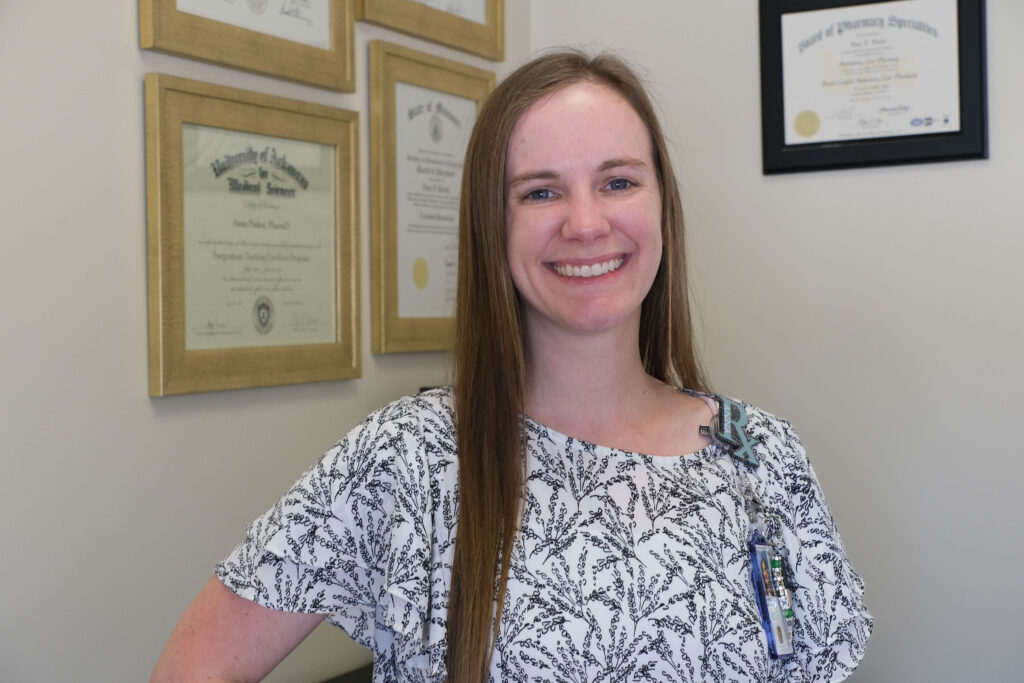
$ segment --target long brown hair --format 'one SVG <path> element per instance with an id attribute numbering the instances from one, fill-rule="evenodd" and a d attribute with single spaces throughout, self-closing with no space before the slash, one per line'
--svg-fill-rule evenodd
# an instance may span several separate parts
<path id="1" fill-rule="evenodd" d="M 525 478 L 526 442 L 523 414 L 526 357 L 523 305 L 513 283 L 506 258 L 505 185 L 506 152 L 513 127 L 523 113 L 538 100 L 573 83 L 588 80 L 613 88 L 635 109 L 649 131 L 661 193 L 663 252 L 659 272 L 642 305 L 639 344 L 645 369 L 651 375 L 670 384 L 700 390 L 707 389 L 693 343 L 685 263 L 682 210 L 676 181 L 657 116 L 640 80 L 626 64 L 608 53 L 591 58 L 578 51 L 566 50 L 544 54 L 524 65 L 503 80 L 481 107 L 467 149 L 461 190 L 456 330 L 453 371 L 458 459 L 458 522 L 447 619 L 448 681 L 462 683 L 485 681 L 501 617 L 515 536 L 520 522 Z"/>

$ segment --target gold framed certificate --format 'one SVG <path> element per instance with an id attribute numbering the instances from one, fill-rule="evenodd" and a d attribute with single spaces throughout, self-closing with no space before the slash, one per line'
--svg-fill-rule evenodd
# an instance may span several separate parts
<path id="1" fill-rule="evenodd" d="M 497 61 L 504 60 L 504 0 L 357 0 L 357 15 L 358 19 L 390 28 Z"/>
<path id="2" fill-rule="evenodd" d="M 234 2 L 202 0 L 139 0 L 140 47 L 216 63 L 341 92 L 354 92 L 354 12 L 351 0 L 250 0 Z"/>
<path id="3" fill-rule="evenodd" d="M 846 0 L 760 0 L 764 173 L 776 173 L 818 169 L 987 157 L 985 100 L 984 29 L 984 0 L 892 0 L 865 2 Z"/>
<path id="4" fill-rule="evenodd" d="M 373 297 L 373 349 L 375 353 L 445 350 L 453 345 L 459 201 L 464 153 L 478 107 L 494 86 L 495 74 L 382 41 L 370 42 L 371 99 L 372 267 Z"/>
<path id="5" fill-rule="evenodd" d="M 354 112 L 158 74 L 146 74 L 146 115 L 150 395 L 157 396 L 359 377 L 358 322 L 357 176 L 358 118 Z"/>

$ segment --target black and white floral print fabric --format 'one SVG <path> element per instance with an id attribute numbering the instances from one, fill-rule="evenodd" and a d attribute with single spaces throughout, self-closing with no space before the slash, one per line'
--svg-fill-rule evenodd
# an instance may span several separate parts
<path id="1" fill-rule="evenodd" d="M 873 621 L 863 605 L 863 585 L 848 560 L 815 475 L 790 424 L 747 405 L 748 433 L 757 439 L 757 468 L 737 463 L 718 445 L 677 457 L 653 457 L 581 442 L 529 420 L 529 471 L 523 523 L 516 543 L 500 631 L 491 669 L 492 681 L 743 681 L 839 681 L 861 660 Z M 457 464 L 450 389 L 439 389 L 399 400 L 372 414 L 323 456 L 272 509 L 249 525 L 247 537 L 216 570 L 221 581 L 239 595 L 274 609 L 321 613 L 374 652 L 374 681 L 443 681 L 448 589 L 457 526 Z M 795 581 L 796 658 L 770 660 L 749 576 L 747 488 L 762 501 Z"/>

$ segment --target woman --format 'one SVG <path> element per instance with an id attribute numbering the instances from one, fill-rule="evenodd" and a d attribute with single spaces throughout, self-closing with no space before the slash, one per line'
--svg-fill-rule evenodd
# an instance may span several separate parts
<path id="1" fill-rule="evenodd" d="M 509 75 L 481 108 L 467 154 L 462 192 L 454 387 L 406 397 L 372 414 L 313 466 L 273 509 L 250 525 L 247 539 L 225 560 L 175 629 L 154 673 L 154 681 L 206 676 L 228 680 L 261 678 L 325 617 L 374 651 L 376 681 L 842 680 L 860 660 L 872 623 L 862 603 L 863 585 L 849 564 L 812 470 L 789 424 L 757 409 L 707 394 L 694 352 L 688 308 L 680 201 L 661 130 L 641 83 L 620 60 L 569 51 L 542 56 Z M 750 575 L 753 566 L 780 573 L 794 593 L 768 581 L 766 604 L 761 606 Z M 776 554 L 751 562 L 752 538 Z M 765 614 L 781 604 L 793 610 L 772 623 Z"/>

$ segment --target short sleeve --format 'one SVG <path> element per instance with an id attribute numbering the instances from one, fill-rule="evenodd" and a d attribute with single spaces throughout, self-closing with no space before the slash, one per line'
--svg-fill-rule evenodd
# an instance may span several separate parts
<path id="1" fill-rule="evenodd" d="M 232 591 L 259 604 L 278 610 L 326 614 L 328 621 L 344 629 L 355 640 L 379 654 L 375 636 L 382 628 L 388 631 L 388 654 L 408 662 L 423 658 L 430 594 L 432 515 L 429 454 L 422 424 L 410 398 L 393 404 L 369 416 L 304 473 L 283 498 L 248 526 L 246 538 L 216 569 L 217 576 Z"/>
<path id="2" fill-rule="evenodd" d="M 780 435 L 785 445 L 780 463 L 787 502 L 780 508 L 782 528 L 781 533 L 794 585 L 795 637 L 796 660 L 786 664 L 800 669 L 791 679 L 810 681 L 841 681 L 851 674 L 863 657 L 874 622 L 864 604 L 864 583 L 851 564 L 818 480 L 802 445 L 788 422 L 781 421 Z"/>

